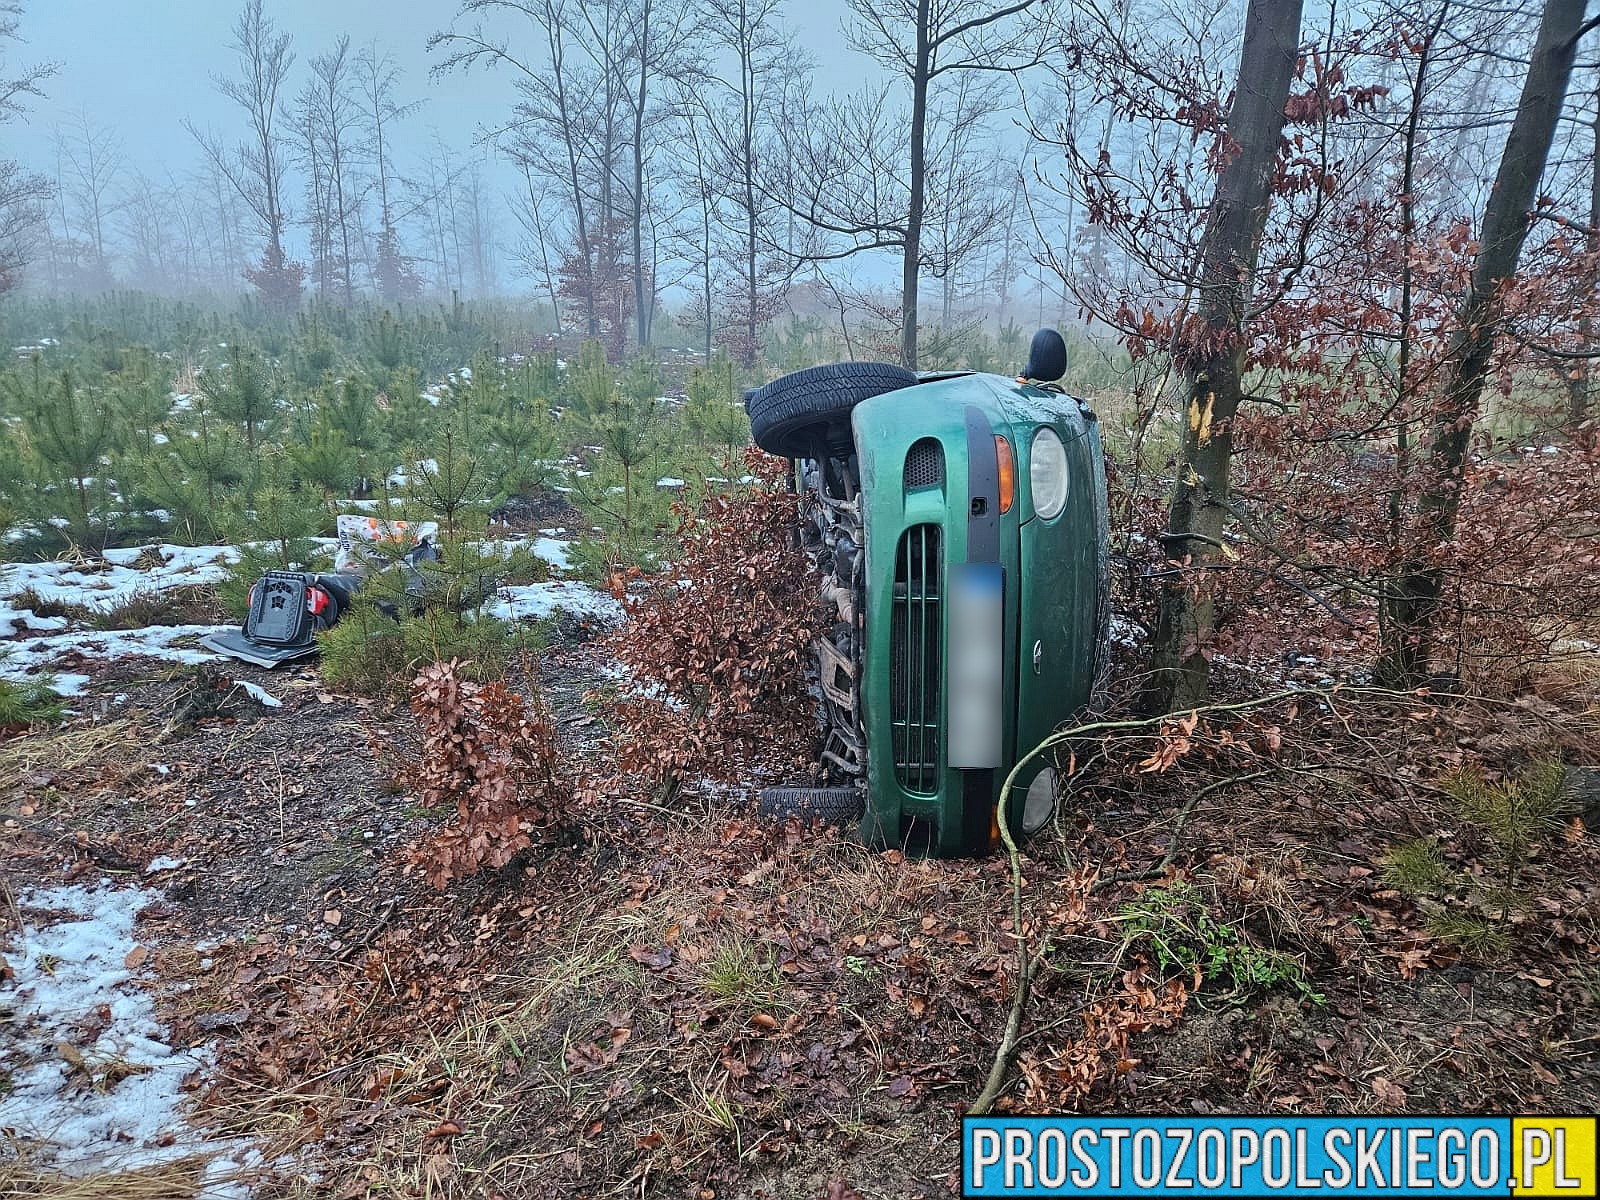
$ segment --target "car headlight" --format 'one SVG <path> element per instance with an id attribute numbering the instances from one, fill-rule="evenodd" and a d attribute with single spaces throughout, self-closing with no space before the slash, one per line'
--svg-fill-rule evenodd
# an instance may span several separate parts
<path id="1" fill-rule="evenodd" d="M 1054 429 L 1044 426 L 1037 430 L 1031 443 L 1029 469 L 1032 502 L 1035 514 L 1046 519 L 1054 518 L 1063 510 L 1068 496 L 1069 480 L 1067 455 L 1063 443 Z"/>
<path id="2" fill-rule="evenodd" d="M 1024 833 L 1031 835 L 1039 830 L 1050 820 L 1055 808 L 1056 770 L 1047 766 L 1039 772 L 1026 792 L 1022 812 L 1022 825 Z"/>

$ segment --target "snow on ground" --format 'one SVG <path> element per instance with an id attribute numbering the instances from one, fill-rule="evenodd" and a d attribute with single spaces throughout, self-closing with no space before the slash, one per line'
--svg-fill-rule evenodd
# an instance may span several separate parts
<path id="1" fill-rule="evenodd" d="M 199 1133 L 186 1122 L 184 1078 L 211 1065 L 211 1047 L 182 1050 L 165 1043 L 145 973 L 140 968 L 149 956 L 134 932 L 135 916 L 154 896 L 140 888 L 117 888 L 104 881 L 92 886 L 66 885 L 24 891 L 17 900 L 27 924 L 4 952 L 15 978 L 0 987 L 0 1005 L 12 1010 L 6 1039 L 0 1040 L 0 1071 L 10 1077 L 11 1090 L 0 1094 L 0 1128 L 26 1142 L 42 1143 L 44 1159 L 61 1172 L 75 1176 L 153 1166 L 206 1152 Z M 209 1148 L 239 1154 L 239 1144 Z"/>
<path id="2" fill-rule="evenodd" d="M 508 586 L 497 589 L 496 598 L 483 608 L 487 615 L 507 620 L 536 620 L 550 617 L 559 610 L 573 615 L 593 617 L 609 624 L 621 620 L 622 607 L 614 598 L 581 582 L 566 580 L 559 580 L 523 586 Z"/>
<path id="3" fill-rule="evenodd" d="M 537 557 L 543 559 L 556 569 L 564 571 L 570 568 L 569 554 L 570 542 L 541 535 L 532 543 L 532 553 Z"/>
<path id="4" fill-rule="evenodd" d="M 0 647 L 0 677 L 21 678 L 43 671 L 52 672 L 54 690 L 65 696 L 79 695 L 89 679 L 86 675 L 55 671 L 55 665 L 70 654 L 76 653 L 92 659 L 112 660 L 137 656 L 159 657 L 173 663 L 193 664 L 213 660 L 217 655 L 196 647 L 176 643 L 236 627 L 232 625 L 180 625 L 176 626 L 151 626 L 129 630 L 109 631 L 80 630 L 7 643 Z"/>
<path id="5" fill-rule="evenodd" d="M 57 691 L 66 696 L 81 695 L 90 677 L 70 670 L 72 655 L 105 661 L 144 655 L 183 665 L 214 660 L 219 656 L 194 644 L 199 638 L 234 626 L 195 625 L 155 626 L 113 631 L 86 629 L 69 617 L 43 617 L 14 602 L 20 594 L 31 593 L 43 601 L 105 613 L 140 595 L 156 594 L 185 585 L 216 584 L 239 557 L 239 549 L 229 546 L 166 546 L 107 550 L 104 563 L 92 566 L 61 562 L 19 563 L 0 566 L 0 663 L 0 678 L 20 678 L 50 672 Z M 556 580 L 524 587 L 503 587 L 485 611 L 503 619 L 542 619 L 561 611 L 611 622 L 620 619 L 621 609 L 611 597 L 575 580 Z M 522 545 L 558 572 L 570 569 L 570 541 L 541 532 L 537 537 L 483 543 L 504 555 Z M 277 707 L 276 697 L 242 680 L 237 685 L 266 707 Z M 336 539 L 316 539 L 318 553 L 332 553 Z"/>
<path id="6" fill-rule="evenodd" d="M 22 592 L 31 591 L 45 601 L 81 606 L 97 611 L 109 611 L 141 593 L 157 592 L 188 585 L 213 585 L 225 578 L 228 566 L 239 559 L 239 551 L 231 546 L 196 547 L 165 545 L 154 548 L 162 559 L 161 565 L 142 569 L 133 565 L 152 548 L 142 547 L 106 550 L 104 566 L 90 567 L 59 561 L 0 565 L 0 605 Z M 10 635 L 1 627 L 0 636 Z"/>
<path id="7" fill-rule="evenodd" d="M 282 701 L 257 684 L 243 679 L 232 680 L 233 685 L 265 707 L 272 708 L 282 707 Z"/>
<path id="8" fill-rule="evenodd" d="M 515 537 L 496 539 L 475 543 L 480 553 L 507 559 L 516 549 L 526 549 L 534 556 L 544 560 L 552 569 L 564 571 L 570 568 L 569 553 L 571 544 L 569 540 L 541 535 L 535 538 Z"/>

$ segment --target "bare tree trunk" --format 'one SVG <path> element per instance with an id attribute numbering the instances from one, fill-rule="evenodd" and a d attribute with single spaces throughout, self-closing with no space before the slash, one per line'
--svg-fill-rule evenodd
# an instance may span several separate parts
<path id="1" fill-rule="evenodd" d="M 911 75 L 912 101 L 909 147 L 909 192 L 902 261 L 902 306 L 901 363 L 914 371 L 917 365 L 918 287 L 921 239 L 925 198 L 925 167 L 928 94 L 931 81 L 931 0 L 917 0 L 917 18 L 915 34 L 914 63 Z"/>
<path id="2" fill-rule="evenodd" d="M 1585 0 L 1546 0 L 1529 69 L 1484 214 L 1470 288 L 1459 310 L 1441 373 L 1441 391 L 1431 419 L 1423 488 L 1418 499 L 1407 558 L 1400 563 L 1384 590 L 1383 641 L 1377 666 L 1378 679 L 1391 687 L 1417 687 L 1427 679 L 1444 579 L 1441 565 L 1431 555 L 1454 539 L 1467 454 L 1499 324 L 1499 295 L 1515 271 L 1570 79 L 1578 40 L 1583 30 Z"/>
<path id="3" fill-rule="evenodd" d="M 1243 328 L 1272 194 L 1272 174 L 1285 120 L 1285 106 L 1297 59 L 1302 0 L 1250 0 L 1234 100 L 1225 131 L 1229 155 L 1219 174 L 1202 241 L 1198 282 L 1197 331 L 1182 354 L 1181 369 L 1188 399 L 1183 434 L 1183 455 L 1171 500 L 1164 548 L 1169 561 L 1189 567 L 1170 569 L 1161 592 L 1149 700 L 1158 712 L 1189 708 L 1205 702 L 1209 682 L 1207 645 L 1216 621 L 1210 574 L 1202 568 L 1214 549 L 1220 549 L 1229 500 L 1233 421 L 1242 400 Z"/>
<path id="4" fill-rule="evenodd" d="M 1398 552 L 1404 534 L 1403 517 L 1406 484 L 1412 466 L 1411 398 L 1411 370 L 1415 283 L 1412 259 L 1415 241 L 1415 183 L 1417 150 L 1435 42 L 1449 14 L 1450 4 L 1448 0 L 1440 6 L 1435 22 L 1420 47 L 1405 127 L 1402 174 L 1399 191 L 1401 215 L 1401 284 L 1398 308 L 1399 340 L 1397 350 L 1395 410 L 1397 414 L 1395 475 L 1388 498 L 1388 535 L 1391 552 Z M 1380 623 L 1386 616 L 1380 605 Z"/>
<path id="5" fill-rule="evenodd" d="M 642 351 L 650 342 L 653 294 L 647 295 L 647 273 L 643 257 L 643 228 L 645 220 L 645 133 L 649 78 L 653 63 L 652 0 L 641 0 L 638 16 L 638 78 L 632 113 L 632 183 L 631 246 L 636 335 L 639 347 Z"/>

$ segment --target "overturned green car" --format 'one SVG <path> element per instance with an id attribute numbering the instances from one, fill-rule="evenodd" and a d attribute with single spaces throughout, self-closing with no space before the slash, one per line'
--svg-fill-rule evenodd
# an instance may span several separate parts
<path id="1" fill-rule="evenodd" d="M 822 598 L 836 619 L 817 649 L 825 733 L 817 786 L 767 789 L 759 802 L 764 815 L 854 820 L 870 844 L 944 856 L 982 854 L 997 845 L 997 795 L 1009 770 L 1057 726 L 1092 704 L 1107 663 L 1108 602 L 1106 485 L 1098 423 L 1088 405 L 1054 386 L 1066 369 L 1065 346 L 1054 330 L 1040 330 L 1021 378 L 974 373 L 915 374 L 887 363 L 840 363 L 794 372 L 745 395 L 756 445 L 794 461 L 796 486 L 805 494 L 801 538 L 820 576 Z M 1007 825 L 1021 836 L 1039 831 L 1054 813 L 1059 780 L 1053 765 L 1031 761 L 1008 800 Z"/>

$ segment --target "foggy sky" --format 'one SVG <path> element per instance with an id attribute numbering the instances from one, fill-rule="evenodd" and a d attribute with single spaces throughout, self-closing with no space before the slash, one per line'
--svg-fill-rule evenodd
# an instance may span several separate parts
<path id="1" fill-rule="evenodd" d="M 10 63 L 56 61 L 61 70 L 45 83 L 46 99 L 31 103 L 29 114 L 6 130 L 9 155 L 42 170 L 54 163 L 53 129 L 86 108 L 97 124 L 114 127 L 121 137 L 128 166 L 159 177 L 164 166 L 180 176 L 200 160 L 196 145 L 181 125 L 185 116 L 233 141 L 243 133 L 243 112 L 216 92 L 212 76 L 233 73 L 236 59 L 227 44 L 243 0 L 26 0 L 20 30 L 25 43 L 8 50 Z M 409 175 L 437 132 L 463 158 L 473 151 L 477 129 L 505 116 L 514 96 L 507 73 L 478 70 L 432 79 L 428 72 L 443 52 L 427 53 L 426 38 L 452 24 L 457 0 L 268 0 L 266 9 L 280 29 L 292 35 L 296 61 L 284 91 L 290 103 L 306 77 L 308 59 L 329 49 L 340 34 L 349 33 L 353 52 L 373 42 L 390 51 L 402 74 L 397 100 L 426 100 L 398 134 L 399 169 Z M 808 0 L 787 5 L 784 14 L 802 46 L 817 62 L 817 82 L 823 88 L 859 86 L 866 60 L 844 47 L 840 31 L 846 12 L 843 0 Z M 511 181 L 498 170 L 489 177 L 506 188 Z"/>

